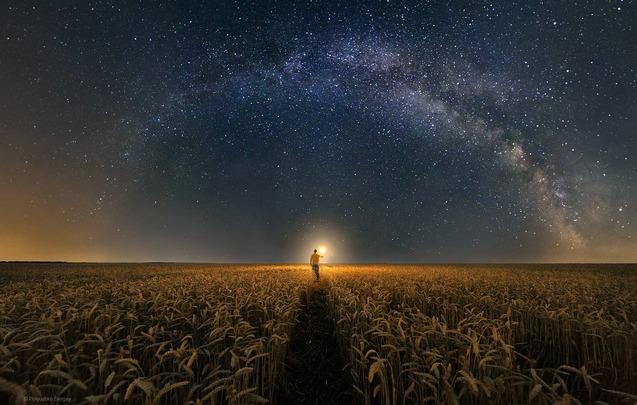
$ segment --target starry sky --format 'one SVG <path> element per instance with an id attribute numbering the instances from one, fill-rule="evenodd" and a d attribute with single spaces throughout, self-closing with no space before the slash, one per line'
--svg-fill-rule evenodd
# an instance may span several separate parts
<path id="1" fill-rule="evenodd" d="M 2 1 L 0 18 L 0 260 L 268 262 L 306 262 L 313 247 L 327 246 L 327 262 L 637 262 L 637 31 L 637 11 L 634 2 L 613 0 L 541 1 L 165 1 Z"/>

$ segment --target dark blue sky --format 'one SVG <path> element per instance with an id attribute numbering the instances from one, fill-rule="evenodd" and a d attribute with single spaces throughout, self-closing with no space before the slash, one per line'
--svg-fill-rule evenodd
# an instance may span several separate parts
<path id="1" fill-rule="evenodd" d="M 287 2 L 175 2 L 52 1 L 48 2 L 14 2 L 0 6 L 0 184 L 0 260 L 195 261 L 273 262 L 304 261 L 313 247 L 326 244 L 331 261 L 455 262 L 460 261 L 636 261 L 637 155 L 635 5 L 627 1 L 540 2 L 339 1 Z"/>

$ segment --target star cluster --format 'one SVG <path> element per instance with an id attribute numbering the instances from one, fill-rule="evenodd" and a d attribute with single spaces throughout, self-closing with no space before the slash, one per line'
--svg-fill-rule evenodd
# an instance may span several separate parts
<path id="1" fill-rule="evenodd" d="M 0 203 L 0 260 L 304 261 L 311 247 L 328 244 L 334 261 L 374 262 L 529 261 L 636 261 L 636 163 L 637 51 L 634 39 L 637 16 L 633 3 L 620 1 L 534 2 L 449 2 L 443 1 L 163 2 L 158 5 L 115 1 L 53 2 L 42 4 L 23 2 L 0 6 L 0 184 L 5 196 Z"/>

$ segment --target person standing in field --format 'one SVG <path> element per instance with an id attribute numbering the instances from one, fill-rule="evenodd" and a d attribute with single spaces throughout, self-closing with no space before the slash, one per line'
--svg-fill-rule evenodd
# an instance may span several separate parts
<path id="1" fill-rule="evenodd" d="M 315 275 L 315 282 L 319 282 L 319 259 L 324 257 L 323 256 L 318 254 L 316 249 L 314 249 L 314 253 L 311 255 L 310 260 L 310 264 Z"/>

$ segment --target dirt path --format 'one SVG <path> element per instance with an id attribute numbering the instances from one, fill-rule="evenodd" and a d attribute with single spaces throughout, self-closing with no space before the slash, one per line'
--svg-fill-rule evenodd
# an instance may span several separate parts
<path id="1" fill-rule="evenodd" d="M 292 333 L 282 385 L 277 402 L 281 404 L 344 404 L 351 403 L 351 397 L 348 392 L 349 386 L 349 374 L 347 370 L 342 370 L 345 366 L 345 359 L 341 357 L 337 341 L 335 320 L 331 318 L 327 308 L 326 299 L 328 284 L 321 281 L 313 284 L 308 290 L 302 292 L 301 299 L 302 310 L 297 323 Z"/>

